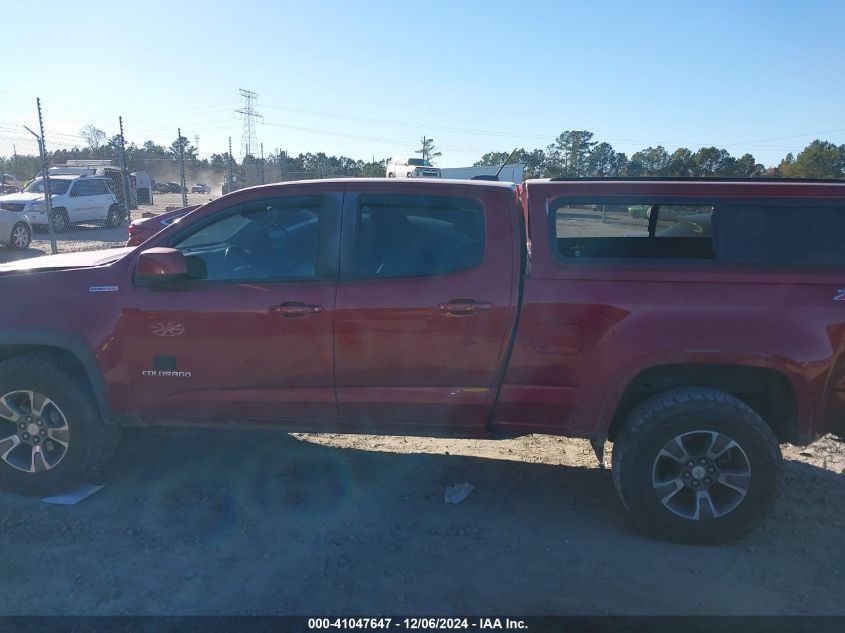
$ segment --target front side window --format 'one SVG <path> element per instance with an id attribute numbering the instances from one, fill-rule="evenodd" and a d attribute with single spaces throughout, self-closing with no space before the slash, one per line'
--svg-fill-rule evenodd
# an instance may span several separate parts
<path id="1" fill-rule="evenodd" d="M 355 275 L 361 277 L 406 277 L 444 274 L 470 268 L 481 263 L 484 251 L 484 215 L 482 206 L 473 200 L 452 198 L 403 196 L 363 196 L 359 205 L 356 241 Z"/>
<path id="2" fill-rule="evenodd" d="M 557 247 L 560 254 L 568 258 L 592 257 L 609 258 L 713 259 L 715 255 L 713 244 L 712 222 L 714 207 L 710 205 L 698 205 L 640 202 L 633 203 L 619 202 L 608 203 L 598 201 L 581 203 L 561 202 L 553 205 L 552 210 Z"/>
<path id="3" fill-rule="evenodd" d="M 61 195 L 67 192 L 71 181 L 63 179 L 50 179 L 50 188 L 51 194 L 57 195 Z M 45 185 L 43 178 L 37 178 L 26 187 L 23 191 L 30 193 L 36 193 L 43 194 Z"/>
<path id="4" fill-rule="evenodd" d="M 301 279 L 314 278 L 318 253 L 321 207 L 319 197 L 300 198 L 256 203 L 219 217 L 188 233 L 177 238 L 171 245 L 184 253 L 192 276 L 212 281 L 231 281 Z"/>

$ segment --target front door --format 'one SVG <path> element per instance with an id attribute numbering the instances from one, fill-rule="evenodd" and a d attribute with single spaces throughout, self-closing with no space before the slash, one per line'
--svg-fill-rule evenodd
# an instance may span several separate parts
<path id="1" fill-rule="evenodd" d="M 333 321 L 337 274 L 340 202 L 339 194 L 278 196 L 244 204 L 192 223 L 165 244 L 182 250 L 194 280 L 151 287 L 134 287 L 132 307 L 126 310 L 119 326 L 140 412 L 147 418 L 204 418 L 252 420 L 331 422 L 337 418 L 333 379 Z"/>
<path id="2" fill-rule="evenodd" d="M 385 194 L 385 188 L 361 186 L 358 192 L 345 194 L 342 277 L 337 291 L 335 339 L 335 365 L 338 401 L 343 423 L 350 428 L 376 429 L 394 425 L 436 431 L 445 427 L 484 430 L 495 397 L 508 341 L 514 324 L 519 266 L 511 190 L 505 188 L 439 187 L 437 196 L 422 195 L 426 189 L 413 182 L 396 182 L 395 193 Z"/>

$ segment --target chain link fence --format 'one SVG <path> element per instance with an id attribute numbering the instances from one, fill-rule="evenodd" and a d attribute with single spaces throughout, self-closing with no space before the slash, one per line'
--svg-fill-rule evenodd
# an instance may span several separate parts
<path id="1" fill-rule="evenodd" d="M 140 145 L 125 140 L 124 125 L 132 124 L 116 114 L 112 125 L 106 132 L 88 124 L 76 130 L 56 129 L 50 126 L 50 105 L 36 100 L 30 112 L 28 106 L 19 106 L 16 112 L 20 120 L 0 120 L 0 262 L 47 254 L 123 246 L 128 240 L 128 222 L 185 206 L 202 204 L 234 190 L 256 185 L 295 180 L 384 175 L 371 167 L 369 173 L 358 163 L 343 164 L 319 154 L 290 158 L 280 150 L 257 158 L 250 156 L 238 161 L 227 152 L 201 159 L 181 128 L 174 129 L 176 140 L 167 148 L 148 141 Z"/>

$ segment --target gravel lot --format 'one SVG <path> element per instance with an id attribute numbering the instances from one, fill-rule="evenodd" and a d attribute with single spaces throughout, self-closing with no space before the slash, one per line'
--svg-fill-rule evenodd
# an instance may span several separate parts
<path id="1" fill-rule="evenodd" d="M 845 614 L 845 529 L 845 444 L 830 435 L 805 448 L 784 445 L 788 472 L 784 492 L 765 525 L 735 545 L 708 548 L 663 544 L 641 534 L 631 525 L 615 494 L 609 472 L 599 469 L 588 442 L 538 435 L 507 441 L 447 440 L 386 436 L 286 434 L 263 431 L 180 429 L 127 429 L 113 465 L 101 478 L 106 488 L 74 507 L 49 506 L 35 499 L 0 492 L 0 532 L 2 539 L 0 614 L 731 614 Z M 61 236 L 60 252 L 115 246 L 126 240 L 126 229 L 91 228 Z M 458 506 L 444 504 L 444 486 L 466 481 L 476 486 L 471 495 Z M 42 233 L 24 257 L 49 252 L 49 243 Z M 154 212 L 182 202 L 179 195 L 158 196 Z M 0 247 L 0 260 L 15 253 Z M 208 196 L 189 196 L 194 204 Z"/>
<path id="2" fill-rule="evenodd" d="M 116 228 L 107 228 L 93 223 L 75 226 L 73 231 L 57 235 L 57 249 L 59 253 L 102 249 L 123 246 L 128 238 L 127 227 L 128 223 Z M 0 247 L 0 263 L 49 254 L 51 250 L 49 235 L 44 227 L 35 227 L 31 247 L 25 251 L 17 251 L 4 247 Z M 137 219 L 146 213 L 156 214 L 164 212 L 167 207 L 183 207 L 181 194 L 155 194 L 155 205 L 142 205 L 131 211 L 132 220 Z M 214 195 L 188 194 L 188 205 L 202 204 L 218 197 Z"/>
<path id="3" fill-rule="evenodd" d="M 720 547 L 693 547 L 659 543 L 639 533 L 630 523 L 615 495 L 609 472 L 598 469 L 587 442 L 541 435 L 503 441 L 446 440 L 385 436 L 284 434 L 267 431 L 180 429 L 127 429 L 116 460 L 100 481 L 107 487 L 74 507 L 49 506 L 35 499 L 0 493 L 0 531 L 3 535 L 3 590 L 0 594 L 0 614 L 21 614 L 845 614 L 842 537 L 845 532 L 845 452 L 839 440 L 827 436 L 805 450 L 786 446 L 788 473 L 784 494 L 763 526 L 736 544 Z M 466 481 L 476 488 L 459 506 L 444 504 L 444 486 Z"/>

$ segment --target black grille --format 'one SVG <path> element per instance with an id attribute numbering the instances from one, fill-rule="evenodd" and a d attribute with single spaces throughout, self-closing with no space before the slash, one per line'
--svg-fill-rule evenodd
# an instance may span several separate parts
<path id="1" fill-rule="evenodd" d="M 13 212 L 22 212 L 25 205 L 22 203 L 0 202 L 0 209 L 1 209 Z"/>

